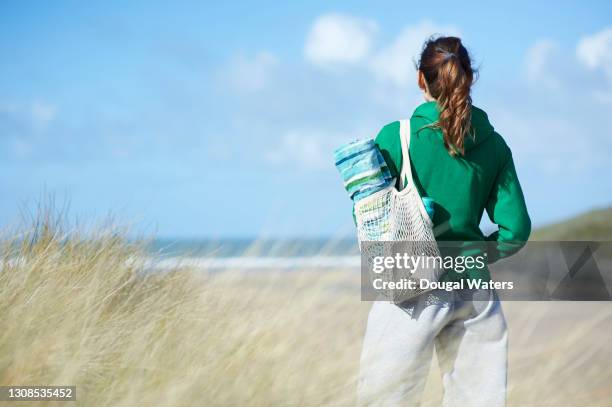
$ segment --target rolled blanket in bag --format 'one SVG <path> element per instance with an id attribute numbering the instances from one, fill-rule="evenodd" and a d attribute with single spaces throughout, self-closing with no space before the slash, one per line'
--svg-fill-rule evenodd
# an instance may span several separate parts
<path id="1" fill-rule="evenodd" d="M 372 139 L 354 141 L 339 148 L 334 151 L 335 164 L 342 178 L 345 188 L 354 202 L 373 194 L 394 184 L 394 179 L 380 151 L 375 143 Z M 434 207 L 433 199 L 426 197 L 422 198 L 426 210 L 431 219 L 433 219 Z"/>
<path id="2" fill-rule="evenodd" d="M 392 185 L 395 182 L 382 155 L 372 139 L 355 141 L 341 147 L 334 151 L 335 164 L 342 178 L 346 190 L 353 201 L 359 200 Z"/>

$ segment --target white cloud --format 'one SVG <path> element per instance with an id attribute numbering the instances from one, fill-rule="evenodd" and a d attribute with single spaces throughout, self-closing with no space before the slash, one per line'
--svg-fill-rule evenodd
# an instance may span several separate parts
<path id="1" fill-rule="evenodd" d="M 235 90 L 251 92 L 259 91 L 265 88 L 274 74 L 275 69 L 278 65 L 278 60 L 276 56 L 268 52 L 261 52 L 250 58 L 243 55 L 237 55 L 231 60 L 226 72 L 221 73 L 226 76 L 230 84 Z"/>
<path id="2" fill-rule="evenodd" d="M 414 82 L 414 64 L 422 48 L 424 41 L 432 35 L 460 35 L 459 29 L 451 25 L 439 25 L 429 21 L 423 21 L 417 24 L 406 26 L 388 45 L 372 50 L 377 27 L 375 22 L 344 15 L 334 14 L 329 14 L 320 17 L 316 20 L 306 40 L 305 53 L 307 60 L 315 65 L 324 66 L 342 63 L 347 64 L 360 65 L 368 69 L 380 82 L 403 88 Z"/>
<path id="3" fill-rule="evenodd" d="M 307 61 L 326 68 L 343 64 L 360 69 L 360 73 L 365 73 L 361 87 L 369 89 L 371 100 L 393 111 L 403 112 L 421 103 L 421 95 L 416 85 L 414 64 L 417 60 L 425 40 L 434 35 L 451 35 L 460 36 L 460 30 L 453 25 L 442 25 L 426 20 L 416 24 L 406 26 L 390 42 L 374 47 L 374 38 L 377 31 L 377 24 L 373 21 L 337 14 L 329 14 L 320 17 L 316 20 L 306 41 L 305 50 Z"/>
<path id="4" fill-rule="evenodd" d="M 583 38 L 582 38 L 579 43 L 576 50 L 576 54 L 578 58 L 584 65 L 590 69 L 602 69 L 612 80 L 612 28 L 607 28 L 597 33 Z"/>
<path id="5" fill-rule="evenodd" d="M 322 138 L 314 134 L 309 134 L 305 132 L 292 130 L 284 134 L 275 148 L 268 151 L 265 157 L 268 162 L 274 165 L 290 165 L 297 166 L 303 169 L 320 169 L 330 165 L 330 160 L 324 160 L 327 155 L 322 142 Z"/>
<path id="6" fill-rule="evenodd" d="M 52 105 L 45 102 L 39 101 L 35 101 L 31 106 L 31 113 L 34 119 L 42 123 L 48 123 L 56 118 L 57 111 L 56 107 Z"/>
<path id="7" fill-rule="evenodd" d="M 36 130 L 45 130 L 50 123 L 56 119 L 58 110 L 56 106 L 47 102 L 40 100 L 35 100 L 28 103 L 4 103 L 0 104 L 0 113 L 4 113 L 9 115 L 14 118 L 17 118 Z"/>
<path id="8" fill-rule="evenodd" d="M 528 158 L 530 168 L 537 169 L 550 176 L 563 177 L 593 173 L 606 167 L 611 147 L 608 136 L 612 123 L 606 113 L 612 100 L 612 82 L 608 82 L 602 72 L 612 81 L 612 28 L 581 39 L 575 47 L 567 48 L 552 40 L 539 40 L 529 48 L 524 61 L 524 71 L 527 82 L 515 90 L 526 101 L 538 101 L 537 107 L 529 111 L 515 107 L 508 107 L 506 112 L 495 111 L 496 127 L 502 130 L 506 129 L 513 134 L 513 151 L 524 158 Z"/>
<path id="9" fill-rule="evenodd" d="M 13 138 L 11 143 L 12 151 L 15 157 L 22 159 L 27 158 L 31 155 L 33 148 L 32 143 L 27 140 L 17 138 Z"/>
<path id="10" fill-rule="evenodd" d="M 607 132 L 597 130 L 608 128 L 609 124 L 604 120 L 597 122 L 585 121 L 585 114 L 579 110 L 574 111 L 575 115 L 561 115 L 553 109 L 545 109 L 543 105 L 529 111 L 522 111 L 515 106 L 509 105 L 503 105 L 504 101 L 500 99 L 501 103 L 494 108 L 488 109 L 489 116 L 493 121 L 495 127 L 505 138 L 512 150 L 518 164 L 536 173 L 561 177 L 575 175 L 584 175 L 605 168 L 610 152 L 610 144 L 607 140 Z M 561 104 L 573 104 L 573 98 L 564 99 Z M 589 108 L 593 108 L 593 104 L 584 104 Z"/>
<path id="11" fill-rule="evenodd" d="M 12 102 L 0 102 L 0 125 L 2 125 L 3 135 L 2 142 L 8 143 L 3 146 L 5 151 L 15 158 L 21 159 L 29 157 L 34 153 L 40 143 L 45 139 L 48 134 L 49 125 L 56 119 L 58 110 L 56 106 L 47 102 L 40 100 L 35 100 L 24 103 Z"/>
<path id="12" fill-rule="evenodd" d="M 552 90 L 556 90 L 560 89 L 560 83 L 555 74 L 556 70 L 552 64 L 552 60 L 558 56 L 559 47 L 558 44 L 550 40 L 540 40 L 530 47 L 527 53 L 525 64 L 525 73 L 528 81 L 532 83 L 543 85 Z"/>
<path id="13" fill-rule="evenodd" d="M 578 44 L 576 51 L 576 55 L 579 61 L 588 69 L 595 72 L 600 71 L 605 75 L 607 82 L 604 86 L 598 84 L 593 91 L 593 95 L 597 101 L 607 104 L 612 104 L 612 28 L 607 28 L 590 36 L 583 37 Z"/>
<path id="14" fill-rule="evenodd" d="M 311 129 L 297 128 L 285 131 L 273 148 L 269 148 L 263 157 L 267 163 L 273 166 L 280 166 L 309 171 L 330 171 L 333 167 L 333 150 L 343 144 L 351 140 L 362 138 L 367 136 L 362 128 L 349 132 L 345 131 L 333 131 L 325 129 Z"/>
<path id="15" fill-rule="evenodd" d="M 418 57 L 425 40 L 435 34 L 451 35 L 460 36 L 459 29 L 453 26 L 443 26 L 435 24 L 429 21 L 424 21 L 418 24 L 405 27 L 391 44 L 381 49 L 375 54 L 371 64 L 371 68 L 376 77 L 384 81 L 394 85 L 403 87 L 415 81 L 415 76 L 414 63 Z"/>
<path id="16" fill-rule="evenodd" d="M 373 21 L 340 14 L 326 14 L 316 19 L 307 37 L 304 52 L 306 59 L 313 64 L 323 66 L 339 63 L 356 63 L 362 61 L 370 52 L 378 26 Z"/>
<path id="17" fill-rule="evenodd" d="M 534 43 L 528 50 L 524 64 L 525 76 L 530 85 L 537 89 L 565 93 L 564 97 L 572 97 L 577 98 L 592 97 L 597 102 L 607 104 L 612 103 L 612 28 L 607 28 L 599 32 L 583 37 L 577 44 L 575 49 L 564 49 L 559 43 L 549 40 L 540 40 Z"/>

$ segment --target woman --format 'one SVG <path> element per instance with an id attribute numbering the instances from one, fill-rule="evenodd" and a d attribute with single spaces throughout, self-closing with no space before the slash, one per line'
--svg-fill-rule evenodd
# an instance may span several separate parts
<path id="1" fill-rule="evenodd" d="M 469 54 L 458 37 L 440 37 L 426 40 L 419 60 L 417 81 L 426 101 L 416 108 L 410 120 L 411 132 L 409 149 L 414 182 L 422 197 L 428 197 L 434 200 L 434 223 L 438 241 L 489 242 L 488 264 L 515 253 L 529 237 L 531 225 L 509 147 L 491 125 L 485 112 L 472 105 L 470 93 L 475 74 Z M 435 290 L 398 305 L 386 302 L 375 302 L 370 312 L 362 352 L 358 394 L 361 405 L 418 406 L 435 348 L 443 376 L 444 406 L 505 406 L 507 365 L 507 329 L 497 293 L 487 290 L 468 290 L 451 292 Z M 383 127 L 375 141 L 396 178 L 403 163 L 398 121 Z M 478 227 L 485 209 L 492 222 L 498 224 L 498 230 L 486 237 Z M 460 274 L 450 271 L 444 278 L 450 280 L 478 278 L 470 272 Z M 486 269 L 484 279 L 490 278 Z"/>

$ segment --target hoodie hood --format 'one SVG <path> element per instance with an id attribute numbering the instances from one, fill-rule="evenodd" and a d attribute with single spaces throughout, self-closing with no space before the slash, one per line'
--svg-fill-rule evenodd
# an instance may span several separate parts
<path id="1" fill-rule="evenodd" d="M 488 140 L 494 132 L 494 128 L 489 121 L 487 114 L 478 107 L 472 106 L 471 128 L 472 130 L 470 136 L 466 136 L 464 143 L 465 150 L 468 151 Z M 438 122 L 440 112 L 436 101 L 432 101 L 421 104 L 417 107 L 413 114 L 413 118 L 416 117 L 422 118 L 428 124 Z M 441 138 L 442 137 L 441 132 L 438 132 Z"/>

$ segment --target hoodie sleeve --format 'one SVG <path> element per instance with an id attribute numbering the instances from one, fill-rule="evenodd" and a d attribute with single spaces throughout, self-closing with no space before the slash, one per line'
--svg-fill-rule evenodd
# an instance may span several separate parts
<path id="1" fill-rule="evenodd" d="M 401 142 L 399 134 L 400 130 L 400 124 L 398 120 L 383 127 L 379 132 L 375 140 L 375 142 L 381 152 L 390 171 L 392 176 L 398 178 L 402 164 L 402 159 Z"/>
<path id="2" fill-rule="evenodd" d="M 486 211 L 492 222 L 498 225 L 498 230 L 485 238 L 490 242 L 488 253 L 488 262 L 493 263 L 498 260 L 512 255 L 522 248 L 528 239 L 531 231 L 531 221 L 527 209 L 521 186 L 518 179 L 510 149 L 503 142 L 504 156 L 501 161 L 503 163 L 498 173 L 486 205 Z"/>

